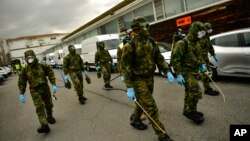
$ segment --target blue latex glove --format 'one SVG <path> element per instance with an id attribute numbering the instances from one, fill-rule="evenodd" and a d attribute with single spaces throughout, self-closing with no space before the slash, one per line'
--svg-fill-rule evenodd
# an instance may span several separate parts
<path id="1" fill-rule="evenodd" d="M 84 74 L 87 75 L 88 71 L 86 70 L 84 70 Z"/>
<path id="2" fill-rule="evenodd" d="M 173 83 L 174 81 L 174 77 L 170 71 L 168 72 L 167 73 L 167 78 L 169 83 Z"/>
<path id="3" fill-rule="evenodd" d="M 69 80 L 69 75 L 65 75 L 64 77 L 65 81 Z"/>
<path id="4" fill-rule="evenodd" d="M 201 64 L 200 71 L 203 73 L 207 71 L 206 64 Z"/>
<path id="5" fill-rule="evenodd" d="M 58 89 L 56 85 L 52 85 L 52 90 L 54 94 Z"/>
<path id="6" fill-rule="evenodd" d="M 121 82 L 123 82 L 124 84 L 125 80 L 124 78 L 121 74 L 120 78 Z"/>
<path id="7" fill-rule="evenodd" d="M 182 75 L 177 75 L 177 83 L 181 85 L 183 85 L 185 82 L 185 80 Z"/>
<path id="8" fill-rule="evenodd" d="M 96 68 L 97 73 L 98 71 L 99 73 L 100 68 L 98 65 Z"/>
<path id="9" fill-rule="evenodd" d="M 217 55 L 214 55 L 213 57 L 216 63 L 220 60 L 219 59 Z"/>
<path id="10" fill-rule="evenodd" d="M 127 91 L 127 96 L 128 96 L 130 100 L 135 100 L 136 99 L 135 95 L 134 88 L 128 88 Z"/>
<path id="11" fill-rule="evenodd" d="M 26 99 L 24 94 L 20 94 L 19 97 L 21 103 L 26 103 Z"/>

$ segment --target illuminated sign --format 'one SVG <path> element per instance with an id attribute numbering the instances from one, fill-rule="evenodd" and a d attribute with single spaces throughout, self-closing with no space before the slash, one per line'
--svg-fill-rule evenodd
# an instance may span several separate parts
<path id="1" fill-rule="evenodd" d="M 186 16 L 188 17 L 184 17 L 176 20 L 177 27 L 191 24 L 191 16 Z"/>

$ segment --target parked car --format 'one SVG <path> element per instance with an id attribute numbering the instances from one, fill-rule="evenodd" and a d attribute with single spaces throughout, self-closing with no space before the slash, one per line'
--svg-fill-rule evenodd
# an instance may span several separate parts
<path id="1" fill-rule="evenodd" d="M 170 63 L 171 53 L 171 44 L 164 42 L 157 42 L 159 49 L 163 57 L 164 57 L 166 63 L 167 61 L 168 65 Z M 163 72 L 161 72 L 156 66 L 156 71 L 155 72 L 160 74 L 164 76 L 167 75 Z"/>
<path id="2" fill-rule="evenodd" d="M 0 73 L 0 84 L 3 83 L 4 83 L 5 79 Z"/>
<path id="3" fill-rule="evenodd" d="M 8 74 L 6 70 L 4 68 L 0 67 L 0 75 L 2 75 L 6 80 L 8 78 Z"/>
<path id="4" fill-rule="evenodd" d="M 210 39 L 214 48 L 216 54 L 219 58 L 219 60 L 217 64 L 211 55 L 209 58 L 212 68 L 212 73 L 211 71 L 212 78 L 216 78 L 218 76 L 229 76 L 250 77 L 250 28 L 245 28 L 247 29 L 241 29 L 223 33 L 218 34 L 210 37 Z"/>

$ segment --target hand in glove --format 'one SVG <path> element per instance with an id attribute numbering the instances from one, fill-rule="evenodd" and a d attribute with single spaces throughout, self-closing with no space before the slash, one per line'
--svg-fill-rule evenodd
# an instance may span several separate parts
<path id="1" fill-rule="evenodd" d="M 203 73 L 207 71 L 206 64 L 201 64 L 200 71 Z"/>
<path id="2" fill-rule="evenodd" d="M 135 95 L 134 88 L 128 88 L 127 91 L 127 96 L 128 96 L 130 100 L 135 100 L 136 99 Z"/>
<path id="3" fill-rule="evenodd" d="M 20 93 L 19 98 L 21 103 L 26 103 L 26 99 L 24 94 Z"/>
<path id="4" fill-rule="evenodd" d="M 65 81 L 68 81 L 69 79 L 69 75 L 65 75 L 64 77 Z"/>
<path id="5" fill-rule="evenodd" d="M 169 83 L 175 82 L 174 81 L 174 77 L 170 71 L 168 71 L 167 74 L 167 78 Z"/>
<path id="6" fill-rule="evenodd" d="M 214 55 L 213 57 L 216 63 L 220 60 L 219 59 L 217 55 Z"/>
<path id="7" fill-rule="evenodd" d="M 182 75 L 177 75 L 177 83 L 181 85 L 183 85 L 185 82 L 185 80 Z"/>
<path id="8" fill-rule="evenodd" d="M 123 82 L 124 84 L 125 80 L 124 78 L 121 74 L 120 78 L 121 82 Z"/>
<path id="9" fill-rule="evenodd" d="M 56 85 L 52 85 L 52 90 L 54 94 L 58 89 Z"/>
<path id="10" fill-rule="evenodd" d="M 99 73 L 100 68 L 98 65 L 96 68 L 97 73 L 98 71 Z"/>
<path id="11" fill-rule="evenodd" d="M 85 70 L 83 71 L 86 76 L 88 72 L 89 71 Z"/>

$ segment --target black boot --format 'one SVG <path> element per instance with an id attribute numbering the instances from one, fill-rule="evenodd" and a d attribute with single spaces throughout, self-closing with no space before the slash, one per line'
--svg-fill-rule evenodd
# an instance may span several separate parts
<path id="1" fill-rule="evenodd" d="M 139 130 L 143 130 L 147 129 L 147 125 L 143 123 L 142 122 L 141 120 L 137 120 L 130 118 L 130 125 Z"/>
<path id="2" fill-rule="evenodd" d="M 85 101 L 87 100 L 87 98 L 83 96 L 82 96 Z"/>
<path id="3" fill-rule="evenodd" d="M 81 104 L 85 104 L 85 101 L 83 97 L 79 97 L 79 101 Z"/>
<path id="4" fill-rule="evenodd" d="M 108 83 L 109 84 L 105 84 L 105 88 L 110 89 L 114 88 Z"/>
<path id="5" fill-rule="evenodd" d="M 195 122 L 196 124 L 200 124 L 204 121 L 204 117 L 200 114 L 202 113 L 197 113 L 197 111 L 193 111 L 195 112 L 183 112 L 183 115 Z"/>
<path id="6" fill-rule="evenodd" d="M 38 133 L 49 133 L 50 131 L 50 129 L 48 125 L 46 124 L 47 125 L 43 125 L 39 128 L 37 130 Z"/>
<path id="7" fill-rule="evenodd" d="M 158 140 L 161 141 L 174 141 L 166 134 L 165 136 L 161 137 L 159 135 Z"/>
<path id="8" fill-rule="evenodd" d="M 52 124 L 56 123 L 56 121 L 54 117 L 52 116 L 48 116 L 47 118 L 47 122 L 51 124 Z"/>
<path id="9" fill-rule="evenodd" d="M 213 88 L 209 88 L 207 89 L 206 89 L 204 93 L 208 95 L 215 96 L 219 95 L 219 92 L 212 89 Z"/>

